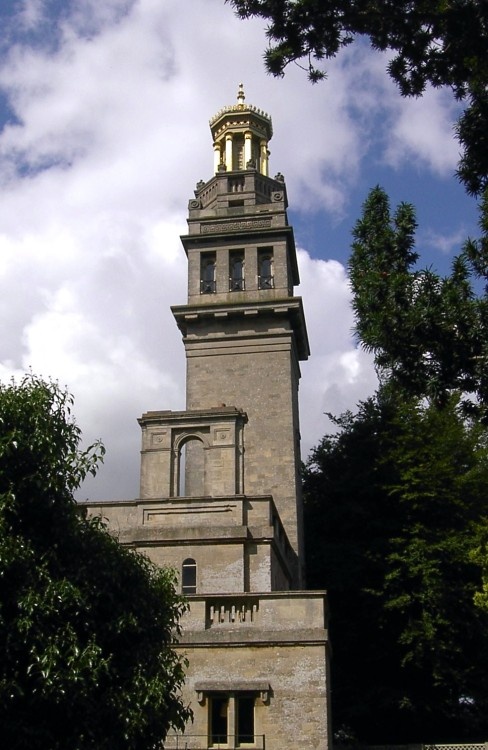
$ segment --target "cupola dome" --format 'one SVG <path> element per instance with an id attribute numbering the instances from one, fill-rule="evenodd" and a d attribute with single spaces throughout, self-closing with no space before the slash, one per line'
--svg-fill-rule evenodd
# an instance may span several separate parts
<path id="1" fill-rule="evenodd" d="M 272 123 L 269 115 L 255 106 L 246 104 L 242 82 L 238 88 L 237 103 L 221 108 L 210 121 L 210 127 L 214 143 L 214 171 L 240 171 L 253 169 L 268 177 L 268 162 L 269 158 L 268 143 L 272 136 Z"/>

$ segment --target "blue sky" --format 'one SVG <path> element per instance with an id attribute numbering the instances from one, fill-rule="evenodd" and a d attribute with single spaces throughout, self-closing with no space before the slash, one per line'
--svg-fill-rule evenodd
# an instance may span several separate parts
<path id="1" fill-rule="evenodd" d="M 390 197 L 392 208 L 404 201 L 415 205 L 418 225 L 417 235 L 417 249 L 420 254 L 418 265 L 422 267 L 431 266 L 443 274 L 449 274 L 454 254 L 458 253 L 467 236 L 478 237 L 478 217 L 476 201 L 467 195 L 455 177 L 439 177 L 414 166 L 405 165 L 399 170 L 389 168 L 375 162 L 373 156 L 365 160 L 360 181 L 349 191 L 347 215 L 338 220 L 328 212 L 315 212 L 312 222 L 307 214 L 291 211 L 290 216 L 301 242 L 319 257 L 327 257 L 327 245 L 333 249 L 330 256 L 346 264 L 349 256 L 352 229 L 361 212 L 362 205 L 369 190 L 376 184 L 381 185 Z"/>
<path id="2" fill-rule="evenodd" d="M 282 172 L 287 180 L 291 222 L 295 228 L 302 285 L 296 290 L 304 300 L 313 357 L 302 366 L 301 399 L 302 435 L 305 455 L 330 426 L 323 412 L 349 409 L 375 389 L 375 377 L 370 357 L 355 346 L 346 271 L 351 231 L 370 187 L 381 183 L 394 204 L 404 199 L 417 206 L 419 262 L 446 272 L 466 236 L 477 234 L 476 206 L 453 177 L 460 148 L 451 134 L 458 108 L 449 91 L 428 91 L 422 100 L 403 100 L 384 72 L 387 58 L 357 44 L 328 66 L 328 80 L 311 87 L 304 72 L 293 65 L 282 80 L 270 78 L 262 67 L 265 33 L 261 21 L 238 21 L 223 0 L 76 0 L 2 0 L 0 7 L 0 376 L 5 380 L 28 369 L 57 379 L 74 393 L 77 419 L 88 441 L 101 436 L 108 448 L 107 462 L 99 478 L 83 491 L 91 497 L 133 497 L 138 491 L 139 429 L 135 419 L 145 410 L 184 408 L 184 351 L 168 306 L 185 302 L 186 263 L 178 236 L 186 231 L 186 206 L 197 181 L 212 176 L 213 150 L 207 121 L 218 109 L 235 101 L 239 81 L 244 83 L 247 101 L 272 114 L 274 129 L 270 157 L 271 173 Z"/>

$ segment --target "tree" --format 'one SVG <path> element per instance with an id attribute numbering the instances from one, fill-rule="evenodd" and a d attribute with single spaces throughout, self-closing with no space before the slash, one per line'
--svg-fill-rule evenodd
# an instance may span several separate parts
<path id="1" fill-rule="evenodd" d="M 30 375 L 17 384 L 0 385 L 0 721 L 3 742 L 13 750 L 56 748 L 134 750 L 159 747 L 169 727 L 182 728 L 190 713 L 178 697 L 185 664 L 172 648 L 184 605 L 175 592 L 172 571 L 158 569 L 144 557 L 119 545 L 98 520 L 86 520 L 72 497 L 88 472 L 94 473 L 104 453 L 99 443 L 80 451 L 80 431 L 71 416 L 72 398 L 56 384 Z"/>
<path id="2" fill-rule="evenodd" d="M 488 613 L 474 605 L 474 595 L 481 590 L 481 567 L 474 558 L 478 545 L 476 527 L 485 512 L 487 475 L 487 429 L 462 417 L 455 396 L 440 409 L 416 399 L 403 399 L 387 385 L 374 397 L 361 404 L 356 415 L 346 414 L 337 419 L 338 433 L 326 436 L 312 454 L 304 473 L 308 584 L 327 589 L 331 607 L 332 677 L 332 714 L 336 734 L 354 734 L 361 742 L 388 743 L 424 742 L 485 737 L 488 730 Z"/>
<path id="3" fill-rule="evenodd" d="M 488 193 L 483 202 L 482 225 L 484 236 L 480 241 L 467 240 L 462 251 L 453 261 L 451 275 L 442 278 L 431 269 L 419 270 L 416 265 L 419 256 L 414 248 L 416 223 L 414 207 L 402 203 L 392 215 L 387 194 L 377 186 L 370 193 L 363 207 L 363 214 L 353 230 L 353 243 L 349 266 L 357 335 L 363 346 L 374 352 L 376 364 L 383 376 L 392 380 L 402 391 L 414 396 L 427 397 L 439 405 L 447 402 L 452 391 L 463 392 L 463 407 L 466 412 L 488 419 L 488 384 L 486 365 L 488 358 L 488 299 L 485 291 L 477 294 L 474 287 L 483 279 L 488 282 Z"/>
<path id="4" fill-rule="evenodd" d="M 485 516 L 477 526 L 478 535 L 477 536 L 477 544 L 471 552 L 471 560 L 475 563 L 481 566 L 482 572 L 482 584 L 480 589 L 475 592 L 474 599 L 476 605 L 488 614 L 488 517 Z"/>
<path id="5" fill-rule="evenodd" d="M 458 174 L 469 192 L 480 195 L 488 186 L 487 134 L 488 130 L 488 7 L 485 0 L 229 0 L 241 18 L 260 16 L 268 22 L 267 34 L 271 44 L 264 54 L 267 70 L 275 75 L 282 75 L 289 62 L 306 59 L 309 77 L 314 82 L 324 77 L 326 73 L 318 67 L 324 59 L 336 58 L 340 50 L 359 38 L 368 37 L 373 49 L 395 53 L 387 65 L 389 74 L 397 84 L 403 96 L 421 95 L 428 84 L 435 87 L 449 86 L 456 97 L 466 103 L 466 108 L 458 123 L 457 132 L 464 151 Z"/>

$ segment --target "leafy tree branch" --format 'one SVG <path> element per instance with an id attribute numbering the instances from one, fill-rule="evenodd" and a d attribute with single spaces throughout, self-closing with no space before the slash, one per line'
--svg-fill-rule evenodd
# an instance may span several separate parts
<path id="1" fill-rule="evenodd" d="M 154 566 L 148 559 L 119 544 L 98 519 L 86 520 L 72 497 L 88 472 L 95 473 L 104 451 L 99 442 L 84 450 L 80 449 L 81 431 L 72 418 L 73 398 L 56 384 L 30 375 L 17 384 L 0 385 L 0 720 L 3 741 L 14 750 L 74 749 L 129 750 L 159 748 L 170 726 L 182 729 L 191 714 L 179 696 L 185 664 L 173 648 L 185 605 L 175 592 L 174 573 Z"/>

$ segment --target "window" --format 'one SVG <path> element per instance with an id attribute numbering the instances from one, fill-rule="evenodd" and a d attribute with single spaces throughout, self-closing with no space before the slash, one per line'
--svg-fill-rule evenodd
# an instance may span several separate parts
<path id="1" fill-rule="evenodd" d="M 229 701 L 226 695 L 212 697 L 209 702 L 210 716 L 209 739 L 211 745 L 228 744 L 228 711 Z"/>
<path id="2" fill-rule="evenodd" d="M 258 250 L 258 289 L 270 289 L 274 287 L 273 266 L 273 252 L 272 248 L 265 248 Z"/>
<path id="3" fill-rule="evenodd" d="M 201 259 L 201 288 L 200 290 L 202 294 L 214 293 L 216 292 L 215 271 L 215 262 L 216 264 L 215 254 L 202 254 Z"/>
<path id="4" fill-rule="evenodd" d="M 255 742 L 254 732 L 255 734 L 254 723 L 254 704 L 255 702 L 253 694 L 247 694 L 243 693 L 236 696 L 236 703 L 235 707 L 236 713 L 236 745 L 253 745 Z"/>
<path id="5" fill-rule="evenodd" d="M 182 567 L 182 593 L 186 595 L 195 594 L 196 592 L 196 574 L 197 570 L 196 561 L 190 557 L 184 560 Z"/>
<path id="6" fill-rule="evenodd" d="M 244 282 L 244 254 L 240 251 L 230 253 L 229 273 L 230 271 L 229 282 L 229 291 L 243 291 L 245 287 Z"/>
<path id="7" fill-rule="evenodd" d="M 225 745 L 231 747 L 256 746 L 254 710 L 255 706 L 255 693 L 249 692 L 237 692 L 227 694 L 223 693 L 214 695 L 209 697 L 209 746 Z M 235 736 L 229 736 L 229 729 L 234 726 Z"/>

